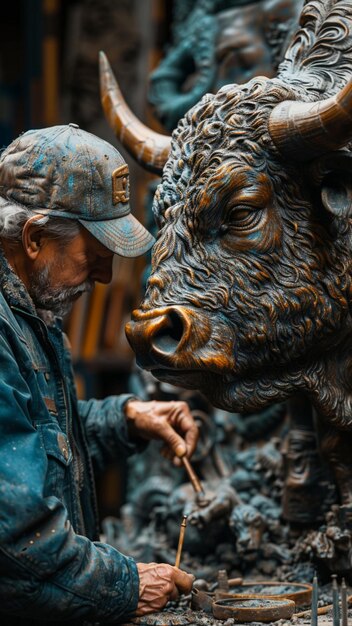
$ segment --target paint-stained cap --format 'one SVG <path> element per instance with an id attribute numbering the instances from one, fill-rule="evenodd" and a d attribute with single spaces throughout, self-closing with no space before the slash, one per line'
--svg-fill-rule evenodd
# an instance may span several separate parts
<path id="1" fill-rule="evenodd" d="M 150 249 L 155 239 L 131 213 L 129 201 L 129 174 L 128 167 L 118 150 L 107 142 L 79 128 L 77 124 L 72 124 L 27 131 L 10 144 L 3 152 L 0 158 L 0 196 L 12 199 L 38 213 L 78 220 L 94 236 L 110 250 L 122 256 L 136 257 Z"/>

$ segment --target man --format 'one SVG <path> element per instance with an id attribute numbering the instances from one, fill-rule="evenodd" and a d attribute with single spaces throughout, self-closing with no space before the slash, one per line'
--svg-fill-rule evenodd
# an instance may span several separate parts
<path id="1" fill-rule="evenodd" d="M 113 255 L 138 256 L 151 247 L 154 239 L 131 214 L 129 204 L 128 168 L 117 150 L 104 141 L 71 125 L 25 132 L 5 150 L 0 159 L 0 596 L 0 621 L 7 626 L 66 622 L 73 624 L 128 622 L 129 617 L 159 610 L 181 592 L 190 592 L 193 576 L 169 565 L 136 563 L 110 546 L 99 542 L 92 465 L 102 468 L 109 459 L 143 449 L 150 438 L 163 439 L 172 457 L 191 456 L 197 442 L 197 428 L 185 403 L 144 402 L 127 395 L 102 400 L 77 401 L 68 350 L 64 347 L 60 317 L 80 294 L 91 289 L 96 281 L 107 283 L 111 280 Z"/>

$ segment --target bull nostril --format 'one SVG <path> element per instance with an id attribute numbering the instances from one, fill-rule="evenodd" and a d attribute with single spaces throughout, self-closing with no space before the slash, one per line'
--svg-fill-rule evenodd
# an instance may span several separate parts
<path id="1" fill-rule="evenodd" d="M 163 325 L 159 327 L 157 331 L 153 334 L 152 343 L 153 347 L 159 351 L 170 354 L 174 353 L 179 345 L 184 334 L 184 327 L 181 316 L 175 311 L 170 311 L 164 318 L 165 321 Z"/>

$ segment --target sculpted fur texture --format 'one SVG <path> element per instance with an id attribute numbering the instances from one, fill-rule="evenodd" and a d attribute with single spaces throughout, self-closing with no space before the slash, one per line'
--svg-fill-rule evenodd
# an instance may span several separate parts
<path id="1" fill-rule="evenodd" d="M 336 337 L 340 335 L 343 342 L 350 323 L 348 302 L 351 287 L 350 268 L 350 230 L 346 222 L 328 214 L 321 201 L 319 184 L 312 190 L 312 178 L 315 164 L 284 163 L 267 132 L 269 114 L 280 101 L 293 99 L 294 93 L 277 80 L 255 79 L 244 87 L 232 86 L 224 88 L 214 96 L 206 96 L 180 123 L 173 137 L 172 153 L 166 165 L 162 182 L 156 194 L 154 209 L 161 230 L 153 252 L 152 273 L 144 303 L 134 315 L 136 323 L 165 314 L 167 321 L 148 335 L 147 356 L 141 344 L 138 348 L 142 365 L 151 368 L 159 378 L 187 386 L 200 387 L 213 403 L 233 410 L 251 410 L 287 396 L 295 391 L 309 388 L 320 400 L 316 384 L 322 374 L 327 377 L 324 355 L 336 352 Z M 326 405 L 326 391 L 320 401 Z"/>

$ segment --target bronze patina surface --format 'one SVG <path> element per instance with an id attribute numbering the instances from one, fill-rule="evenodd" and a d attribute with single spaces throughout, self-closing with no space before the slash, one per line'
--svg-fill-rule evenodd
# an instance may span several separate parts
<path id="1" fill-rule="evenodd" d="M 144 301 L 126 330 L 141 366 L 150 370 L 159 380 L 192 389 L 200 389 L 211 403 L 229 411 L 248 412 L 300 395 L 314 405 L 314 417 L 308 416 L 308 429 L 315 434 L 320 456 L 327 459 L 338 490 L 340 506 L 332 511 L 326 529 L 313 530 L 301 552 L 319 559 L 331 571 L 351 572 L 352 486 L 351 351 L 352 336 L 351 299 L 351 235 L 352 191 L 350 142 L 352 138 L 352 5 L 346 0 L 312 0 L 304 4 L 299 27 L 274 78 L 255 78 L 243 85 L 227 85 L 214 95 L 208 94 L 184 116 L 173 135 L 171 150 L 154 201 L 154 211 L 160 230 L 153 252 L 152 269 Z M 306 457 L 306 472 L 295 459 L 297 441 L 304 448 L 304 424 L 300 424 L 289 451 L 288 495 L 285 506 L 289 517 L 295 514 L 290 497 L 300 501 L 298 518 L 303 517 L 304 497 L 316 490 L 315 484 L 303 491 L 311 478 L 320 479 L 314 465 L 316 456 Z M 158 144 L 154 157 L 161 154 Z M 135 154 L 139 154 L 135 137 Z"/>

